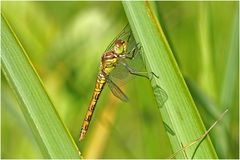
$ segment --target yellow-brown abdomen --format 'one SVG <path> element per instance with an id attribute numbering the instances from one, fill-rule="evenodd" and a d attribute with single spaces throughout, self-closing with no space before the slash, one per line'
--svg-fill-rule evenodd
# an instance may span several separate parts
<path id="1" fill-rule="evenodd" d="M 103 74 L 101 73 L 100 73 L 97 79 L 94 91 L 89 105 L 88 110 L 85 116 L 81 129 L 80 133 L 80 137 L 79 140 L 81 141 L 84 137 L 88 129 L 92 116 L 93 113 L 97 102 L 101 92 L 102 92 L 104 86 L 106 82 L 106 80 Z"/>

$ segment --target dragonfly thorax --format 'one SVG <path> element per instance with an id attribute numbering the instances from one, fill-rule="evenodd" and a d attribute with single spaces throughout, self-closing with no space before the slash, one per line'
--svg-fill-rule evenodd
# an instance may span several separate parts
<path id="1" fill-rule="evenodd" d="M 115 67 L 118 62 L 118 55 L 112 51 L 110 51 L 105 53 L 104 53 L 102 57 L 100 68 L 100 70 L 106 74 L 107 75 L 109 75 L 111 72 Z"/>

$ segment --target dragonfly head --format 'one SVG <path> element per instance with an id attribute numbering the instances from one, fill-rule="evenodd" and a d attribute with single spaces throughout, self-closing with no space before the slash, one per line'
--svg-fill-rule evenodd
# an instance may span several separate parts
<path id="1" fill-rule="evenodd" d="M 127 49 L 127 42 L 122 40 L 116 40 L 115 43 L 114 48 L 114 52 L 117 54 L 122 54 L 126 53 Z"/>

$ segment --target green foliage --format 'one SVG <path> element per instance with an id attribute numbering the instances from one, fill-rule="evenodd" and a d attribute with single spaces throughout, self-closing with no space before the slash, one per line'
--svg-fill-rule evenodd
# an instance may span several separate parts
<path id="1" fill-rule="evenodd" d="M 24 115 L 26 120 L 31 128 L 37 142 L 44 158 L 79 158 L 78 152 L 79 152 L 75 144 L 61 121 L 44 89 L 42 84 L 38 76 L 35 72 L 24 50 L 8 24 L 6 19 L 1 14 L 2 28 L 3 33 L 2 36 L 2 56 L 3 72 L 5 76 L 11 87 L 15 93 L 20 105 L 22 111 Z"/>
<path id="2" fill-rule="evenodd" d="M 47 92 L 52 102 L 48 100 L 51 107 L 44 106 L 38 113 L 49 112 L 54 104 L 56 111 L 52 109 L 52 118 L 59 122 L 56 128 L 64 128 L 56 113 L 57 112 L 76 143 L 84 158 L 166 158 L 179 148 L 180 141 L 186 144 L 199 137 L 205 130 L 197 113 L 196 108 L 190 96 L 192 96 L 206 128 L 210 127 L 227 106 L 230 110 L 223 120 L 211 132 L 210 137 L 219 158 L 239 158 L 239 147 L 238 108 L 239 96 L 238 43 L 239 28 L 238 23 L 238 2 L 157 2 L 153 7 L 155 20 L 160 22 L 166 39 L 158 37 L 164 35 L 161 32 L 153 35 L 156 31 L 156 27 L 149 24 L 148 17 L 138 20 L 140 16 L 133 19 L 134 15 L 144 14 L 145 9 L 138 11 L 143 4 L 148 8 L 145 2 L 141 2 L 136 10 L 126 11 L 127 17 L 121 2 L 2 2 L 2 11 L 29 57 L 35 70 L 41 78 L 46 89 L 39 92 Z M 168 98 L 164 106 L 160 108 L 161 114 L 155 98 L 151 84 L 148 80 L 140 78 L 133 79 L 120 86 L 129 98 L 129 103 L 125 103 L 112 96 L 109 90 L 106 86 L 97 105 L 88 133 L 82 143 L 78 142 L 80 128 L 94 87 L 100 58 L 105 49 L 111 41 L 128 22 L 131 26 L 135 37 L 143 46 L 144 53 L 147 69 L 155 72 L 160 76 L 155 82 L 167 92 Z M 40 153 L 41 148 L 34 132 L 34 138 L 30 128 L 24 117 L 29 117 L 16 102 L 16 98 L 6 80 L 8 76 L 2 75 L 2 102 L 1 106 L 2 110 L 2 144 L 1 158 L 36 158 L 49 157 L 48 153 L 44 154 Z M 207 153 L 214 157 L 214 151 L 210 151 L 212 147 L 209 138 L 204 140 L 197 150 L 195 157 L 201 157 Z M 73 143 L 67 132 L 66 138 L 59 140 L 59 147 L 65 142 Z M 197 145 L 186 150 L 186 154 L 190 157 Z M 25 76 L 31 77 L 33 71 L 23 70 Z M 59 138 L 67 131 L 63 129 L 55 138 Z M 36 81 L 28 84 L 29 89 L 35 88 L 31 83 L 40 83 Z M 40 117 L 45 114 L 35 114 L 33 119 Z M 16 41 L 6 47 L 11 48 L 15 46 Z M 183 75 L 189 89 L 187 89 L 181 75 Z M 2 45 L 4 32 L 2 22 Z M 180 121 L 178 115 L 184 115 Z M 2 62 L 4 71 L 3 55 L 2 51 Z M 128 3 L 129 7 L 135 3 Z M 188 132 L 184 131 L 188 125 Z M 72 149 L 77 149 L 73 144 Z M 127 2 L 123 2 L 125 8 Z M 164 129 L 166 125 L 168 132 Z M 152 39 L 147 36 L 152 35 Z M 203 146 L 207 146 L 205 151 Z M 163 116 L 163 125 L 161 115 Z"/>
<path id="3" fill-rule="evenodd" d="M 175 136 L 169 135 L 173 150 L 173 153 L 177 151 L 181 147 L 186 145 L 195 139 L 196 139 L 196 134 L 200 136 L 205 133 L 203 124 L 200 118 L 195 105 L 185 83 L 178 67 L 175 61 L 172 53 L 163 33 L 162 29 L 152 8 L 152 4 L 147 2 L 145 3 L 135 2 L 137 3 L 127 2 L 124 5 L 129 21 L 144 50 L 146 63 L 148 68 L 149 72 L 153 72 L 159 74 L 159 78 L 154 79 L 155 83 L 152 83 L 154 89 L 158 86 L 162 86 L 169 96 L 164 106 L 160 109 L 163 119 L 171 129 L 175 132 Z M 215 151 L 209 138 L 205 140 L 205 141 L 199 149 L 194 158 L 217 158 Z M 185 152 L 190 157 L 193 153 L 193 149 Z M 162 98 L 155 94 L 157 101 L 161 101 Z"/>

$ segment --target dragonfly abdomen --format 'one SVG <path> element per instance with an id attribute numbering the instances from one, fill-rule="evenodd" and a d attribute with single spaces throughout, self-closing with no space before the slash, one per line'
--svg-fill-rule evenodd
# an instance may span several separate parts
<path id="1" fill-rule="evenodd" d="M 100 73 L 98 76 L 93 94 L 89 105 L 88 110 L 85 116 L 82 126 L 80 134 L 80 140 L 79 138 L 80 142 L 84 137 L 88 129 L 93 113 L 99 97 L 101 93 L 106 82 L 106 79 L 103 73 Z"/>

